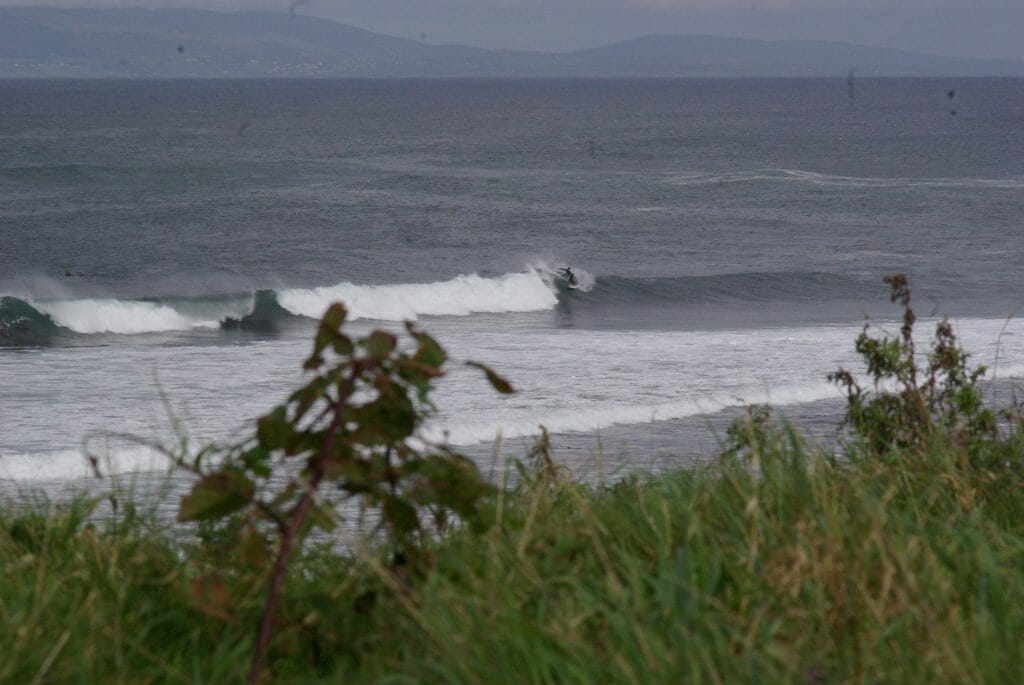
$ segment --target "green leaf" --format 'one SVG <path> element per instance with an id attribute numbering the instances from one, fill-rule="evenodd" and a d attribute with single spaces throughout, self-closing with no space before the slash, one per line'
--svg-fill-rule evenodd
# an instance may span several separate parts
<path id="1" fill-rule="evenodd" d="M 261 445 L 257 445 L 241 454 L 241 459 L 247 470 L 257 476 L 265 478 L 270 476 L 271 470 L 269 463 L 270 459 L 270 453 Z"/>
<path id="2" fill-rule="evenodd" d="M 333 303 L 327 310 L 321 320 L 314 344 L 314 351 L 304 364 L 304 370 L 314 370 L 323 364 L 322 352 L 329 344 L 341 355 L 351 354 L 351 342 L 339 332 L 347 316 L 347 311 L 341 303 Z M 344 351 L 346 340 L 348 344 L 348 351 Z"/>
<path id="3" fill-rule="evenodd" d="M 178 514 L 178 521 L 183 522 L 222 518 L 244 507 L 252 501 L 255 491 L 255 485 L 248 477 L 237 471 L 224 471 L 208 475 L 197 482 L 190 493 L 183 497 Z"/>
<path id="4" fill-rule="evenodd" d="M 411 401 L 403 394 L 398 396 L 382 397 L 353 411 L 353 419 L 358 425 L 351 438 L 354 442 L 368 445 L 389 443 L 402 441 L 413 434 L 419 417 Z"/>
<path id="5" fill-rule="evenodd" d="M 343 357 L 347 357 L 351 356 L 354 350 L 354 345 L 351 339 L 347 336 L 340 333 L 332 339 L 332 346 L 336 354 Z"/>
<path id="6" fill-rule="evenodd" d="M 413 359 L 406 358 L 398 361 L 396 365 L 399 377 L 416 384 L 427 383 L 432 379 L 444 376 L 446 373 L 431 365 L 423 364 Z"/>
<path id="7" fill-rule="evenodd" d="M 294 429 L 288 420 L 286 407 L 282 405 L 275 408 L 268 414 L 259 419 L 257 425 L 257 438 L 260 444 L 268 450 L 283 449 L 288 445 L 294 434 Z"/>
<path id="8" fill-rule="evenodd" d="M 488 381 L 499 393 L 506 394 L 514 394 L 516 391 L 508 381 L 499 375 L 486 365 L 477 362 L 467 361 L 467 365 L 483 371 Z"/>
<path id="9" fill-rule="evenodd" d="M 289 401 L 295 403 L 295 422 L 300 421 L 314 404 L 326 394 L 327 380 L 320 375 L 312 380 L 309 384 L 295 392 L 289 397 Z"/>
<path id="10" fill-rule="evenodd" d="M 405 500 L 388 495 L 383 501 L 382 514 L 384 519 L 393 530 L 404 536 L 418 529 L 419 523 L 415 508 Z"/>
<path id="11" fill-rule="evenodd" d="M 272 558 L 270 546 L 264 536 L 251 525 L 247 525 L 239 534 L 239 550 L 243 559 L 254 568 L 261 568 L 267 566 Z"/>
<path id="12" fill-rule="evenodd" d="M 329 306 L 321 320 L 321 328 L 325 328 L 334 331 L 339 331 L 346 320 L 347 315 L 347 311 L 344 305 L 338 301 Z"/>
<path id="13" fill-rule="evenodd" d="M 395 349 L 397 345 L 397 339 L 392 335 L 383 331 L 375 330 L 365 339 L 363 343 L 367 351 L 374 360 L 378 362 L 384 361 Z"/>
<path id="14" fill-rule="evenodd" d="M 447 354 L 441 345 L 432 337 L 427 334 L 415 330 L 411 323 L 406 323 L 409 334 L 420 343 L 413 359 L 420 364 L 438 369 L 443 365 L 447 358 Z"/>

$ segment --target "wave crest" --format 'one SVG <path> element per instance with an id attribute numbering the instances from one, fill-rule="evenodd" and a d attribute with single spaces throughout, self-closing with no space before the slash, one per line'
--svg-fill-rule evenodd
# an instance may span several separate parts
<path id="1" fill-rule="evenodd" d="M 416 319 L 420 316 L 466 316 L 476 313 L 502 313 L 540 311 L 553 308 L 557 303 L 557 296 L 535 270 L 522 273 L 507 274 L 493 278 L 485 278 L 474 274 L 458 276 L 448 281 L 418 284 L 374 285 L 358 285 L 347 282 L 327 287 L 282 290 L 278 295 L 278 301 L 282 307 L 293 314 L 318 319 L 331 303 L 339 300 L 345 303 L 351 319 L 370 319 L 396 321 Z"/>
<path id="2" fill-rule="evenodd" d="M 113 299 L 87 299 L 81 300 L 36 303 L 36 308 L 48 315 L 56 324 L 78 333 L 89 334 L 101 333 L 132 334 L 186 330 L 194 328 L 216 328 L 220 323 L 215 320 L 194 320 L 184 315 L 169 305 L 145 301 L 124 301 Z"/>
<path id="3" fill-rule="evenodd" d="M 461 275 L 447 281 L 415 284 L 359 285 L 348 282 L 308 289 L 262 290 L 241 294 L 219 294 L 189 298 L 175 297 L 136 299 L 97 298 L 45 300 L 7 296 L 0 298 L 0 339 L 6 344 L 13 342 L 38 343 L 59 334 L 95 335 L 100 334 L 132 335 L 216 328 L 273 332 L 289 321 L 301 318 L 319 319 L 330 304 L 339 300 L 345 303 L 351 318 L 394 321 L 414 320 L 421 316 L 466 316 L 477 313 L 509 313 L 539 311 L 554 308 L 558 302 L 558 291 L 547 274 L 533 268 L 524 272 L 484 278 L 475 274 Z"/>

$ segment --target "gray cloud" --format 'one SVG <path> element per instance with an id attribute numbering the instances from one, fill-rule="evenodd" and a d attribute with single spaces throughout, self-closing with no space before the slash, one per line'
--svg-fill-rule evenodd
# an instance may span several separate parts
<path id="1" fill-rule="evenodd" d="M 560 51 L 600 45 L 644 34 L 699 33 L 775 40 L 790 39 L 839 41 L 958 56 L 1024 58 L 1024 3 L 1019 0 L 311 0 L 296 7 L 299 13 L 324 17 L 376 31 L 438 43 L 457 43 L 490 47 Z M 94 7 L 123 5 L 156 7 L 181 6 L 215 9 L 276 9 L 287 11 L 293 0 L 98 0 L 90 3 L 79 0 L 0 0 L 0 6 L 39 4 Z"/>

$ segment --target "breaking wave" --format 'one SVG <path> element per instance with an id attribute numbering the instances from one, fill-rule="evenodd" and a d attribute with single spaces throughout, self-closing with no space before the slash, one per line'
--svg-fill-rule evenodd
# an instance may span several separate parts
<path id="1" fill-rule="evenodd" d="M 336 301 L 344 302 L 352 319 L 369 319 L 395 321 L 414 320 L 421 316 L 465 316 L 475 313 L 502 313 L 539 311 L 552 308 L 557 304 L 557 295 L 538 272 L 532 270 L 524 273 L 507 274 L 494 278 L 485 278 L 474 274 L 462 275 L 448 281 L 420 284 L 376 285 L 358 285 L 347 282 L 328 287 L 283 290 L 278 295 L 278 301 L 284 309 L 296 315 L 314 318 L 321 316 L 329 304 Z"/>
<path id="2" fill-rule="evenodd" d="M 380 285 L 361 285 L 347 282 L 308 289 L 259 290 L 251 293 L 214 295 L 197 298 L 164 298 L 126 299 L 100 298 L 45 300 L 7 296 L 0 298 L 0 344 L 44 344 L 60 337 L 104 334 L 129 335 L 210 329 L 273 331 L 291 320 L 320 318 L 330 303 L 341 300 L 347 305 L 350 318 L 392 321 L 414 320 L 422 316 L 466 316 L 477 313 L 502 313 L 540 311 L 557 306 L 559 290 L 548 274 L 533 268 L 525 272 L 486 278 L 472 273 L 441 282 Z"/>
<path id="3" fill-rule="evenodd" d="M 165 300 L 97 298 L 54 300 L 39 300 L 6 296 L 0 298 L 0 344 L 47 344 L 63 338 L 101 334 L 129 335 L 216 328 L 231 315 L 240 316 L 247 310 L 252 310 L 253 295 L 243 295 L 198 299 L 169 299 Z"/>
<path id="4" fill-rule="evenodd" d="M 59 326 L 83 334 L 103 333 L 132 334 L 151 332 L 163 332 L 196 328 L 213 328 L 219 325 L 218 321 L 192 319 L 169 305 L 143 301 L 124 301 L 113 299 L 87 299 L 83 300 L 39 303 L 35 306 Z"/>
<path id="5" fill-rule="evenodd" d="M 574 269 L 576 284 L 572 287 L 550 267 L 538 262 L 525 271 L 491 277 L 469 274 L 438 282 L 365 285 L 348 282 L 313 288 L 295 288 L 202 296 L 128 299 L 100 298 L 45 300 L 0 296 L 0 345 L 37 345 L 98 335 L 133 335 L 220 329 L 272 333 L 319 318 L 332 302 L 344 301 L 351 320 L 400 321 L 429 316 L 459 316 L 535 312 L 565 308 L 598 316 L 645 307 L 676 306 L 759 305 L 765 303 L 803 304 L 830 301 L 861 301 L 877 295 L 877 279 L 872 276 L 815 272 L 756 272 L 664 277 L 595 276 L 581 268 Z"/>

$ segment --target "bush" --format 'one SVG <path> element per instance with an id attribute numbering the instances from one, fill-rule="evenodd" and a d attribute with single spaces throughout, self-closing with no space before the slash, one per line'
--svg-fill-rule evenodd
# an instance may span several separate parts
<path id="1" fill-rule="evenodd" d="M 968 354 L 961 349 L 949 321 L 945 318 L 937 324 L 934 338 L 923 368 L 919 368 L 913 335 L 916 317 L 910 306 L 910 288 L 905 275 L 892 275 L 885 278 L 891 289 L 890 300 L 903 306 L 903 323 L 899 336 L 882 335 L 871 337 L 868 324 L 856 339 L 855 348 L 864 360 L 873 385 L 871 390 L 863 388 L 848 370 L 840 369 L 828 375 L 829 379 L 845 389 L 848 401 L 845 422 L 862 441 L 871 455 L 880 456 L 896 453 L 903 449 L 924 447 L 937 433 L 956 444 L 972 446 L 972 451 L 997 435 L 996 413 L 984 406 L 978 383 L 987 369 L 982 366 L 971 369 L 968 365 Z"/>
<path id="2" fill-rule="evenodd" d="M 421 575 L 431 562 L 426 545 L 430 531 L 443 532 L 455 518 L 477 531 L 488 525 L 484 502 L 494 492 L 471 460 L 444 446 L 414 444 L 414 436 L 431 411 L 432 382 L 443 374 L 446 353 L 434 339 L 407 323 L 406 329 L 416 348 L 411 352 L 401 351 L 396 336 L 378 329 L 355 341 L 342 332 L 347 310 L 339 303 L 328 308 L 319 326 L 313 352 L 303 367 L 314 376 L 284 403 L 259 419 L 255 437 L 223 454 L 201 453 L 191 466 L 201 477 L 179 506 L 179 521 L 226 521 L 227 534 L 207 537 L 236 548 L 239 555 L 257 565 L 273 561 L 266 601 L 249 678 L 252 683 L 259 678 L 291 554 L 314 528 L 329 534 L 337 528 L 339 502 L 353 497 L 379 514 L 379 524 L 393 550 L 394 563 L 406 574 Z M 470 363 L 483 371 L 499 392 L 513 392 L 509 384 L 484 365 Z M 324 484 L 334 485 L 342 497 L 333 499 L 322 492 Z M 215 576 L 206 583 L 218 587 Z M 276 551 L 269 543 L 276 536 Z"/>

